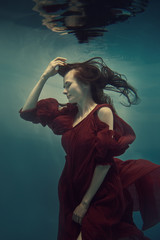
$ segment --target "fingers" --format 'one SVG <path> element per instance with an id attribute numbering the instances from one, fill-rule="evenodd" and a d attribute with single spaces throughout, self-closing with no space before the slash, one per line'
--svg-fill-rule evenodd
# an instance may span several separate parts
<path id="1" fill-rule="evenodd" d="M 58 57 L 53 60 L 54 61 L 55 60 L 56 61 L 61 60 L 59 61 L 63 61 L 63 62 L 67 60 L 67 59 L 62 57 Z"/>
<path id="2" fill-rule="evenodd" d="M 74 221 L 77 223 L 81 224 L 82 218 L 75 214 L 73 214 L 72 219 Z"/>
<path id="3" fill-rule="evenodd" d="M 86 209 L 83 204 L 79 204 L 75 209 L 72 216 L 73 221 L 77 222 L 77 223 L 81 224 L 82 220 L 86 213 L 88 208 Z"/>
<path id="4" fill-rule="evenodd" d="M 49 66 L 49 71 L 53 71 L 54 69 L 56 75 L 57 71 L 58 73 L 59 66 L 64 66 L 67 64 L 65 63 L 66 59 L 64 58 L 57 58 L 53 60 L 49 63 L 48 68 Z"/>
<path id="5" fill-rule="evenodd" d="M 66 58 L 59 57 L 55 58 L 55 59 L 51 61 L 49 65 L 53 67 L 53 68 L 58 66 L 62 66 L 66 65 L 66 61 L 67 59 Z"/>
<path id="6" fill-rule="evenodd" d="M 55 61 L 56 65 L 65 65 L 67 63 L 57 60 L 59 61 Z"/>

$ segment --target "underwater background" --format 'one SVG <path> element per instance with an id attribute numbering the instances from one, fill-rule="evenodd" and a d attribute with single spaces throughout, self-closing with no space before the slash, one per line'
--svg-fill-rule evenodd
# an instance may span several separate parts
<path id="1" fill-rule="evenodd" d="M 144 12 L 123 22 L 107 26 L 108 32 L 104 32 L 103 36 L 97 37 L 81 45 L 73 34 L 61 35 L 41 25 L 42 18 L 38 13 L 33 11 L 34 1 L 9 1 L 1 2 L 0 13 L 0 85 L 1 112 L 0 123 L 0 150 L 1 154 L 0 167 L 0 240 L 51 240 L 56 239 L 58 222 L 58 206 L 57 185 L 64 163 L 64 152 L 61 146 L 60 136 L 56 136 L 47 128 L 27 122 L 21 119 L 18 112 L 23 105 L 29 93 L 51 60 L 58 56 L 67 58 L 68 62 L 83 61 L 96 56 L 101 56 L 110 68 L 126 75 L 129 82 L 136 88 L 141 99 L 140 104 L 129 108 L 121 105 L 119 95 L 111 93 L 118 114 L 133 127 L 136 133 L 137 139 L 125 154 L 119 158 L 124 159 L 136 159 L 141 158 L 150 160 L 155 163 L 160 164 L 160 143 L 159 139 L 160 133 L 160 22 L 160 1 L 150 0 Z M 42 92 L 40 98 L 55 97 L 61 102 L 66 102 L 66 98 L 62 95 L 63 85 L 61 77 L 57 75 L 53 78 L 49 79 Z M 160 223 L 144 233 L 152 240 L 160 240 Z M 136 224 L 141 228 L 142 222 L 138 213 L 134 215 Z"/>

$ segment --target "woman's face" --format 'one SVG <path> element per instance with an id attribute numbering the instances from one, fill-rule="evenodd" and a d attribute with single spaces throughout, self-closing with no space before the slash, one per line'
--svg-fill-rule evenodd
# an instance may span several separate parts
<path id="1" fill-rule="evenodd" d="M 79 103 L 83 100 L 85 95 L 89 88 L 89 86 L 81 82 L 76 80 L 75 74 L 76 70 L 74 69 L 73 69 L 66 74 L 64 78 L 64 89 L 63 93 L 67 96 L 69 102 L 72 103 Z"/>

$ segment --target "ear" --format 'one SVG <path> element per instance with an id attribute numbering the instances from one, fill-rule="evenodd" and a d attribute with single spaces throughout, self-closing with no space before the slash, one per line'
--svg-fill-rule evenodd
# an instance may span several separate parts
<path id="1" fill-rule="evenodd" d="M 90 85 L 88 84 L 82 84 L 84 85 L 84 89 L 88 89 L 89 90 L 90 89 Z"/>
<path id="2" fill-rule="evenodd" d="M 84 83 L 82 82 L 84 89 L 90 89 L 90 84 L 88 83 Z"/>

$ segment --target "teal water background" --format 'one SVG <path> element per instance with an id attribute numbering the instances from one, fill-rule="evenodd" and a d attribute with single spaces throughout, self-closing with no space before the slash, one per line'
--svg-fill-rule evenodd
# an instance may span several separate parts
<path id="1" fill-rule="evenodd" d="M 126 75 L 129 82 L 137 88 L 142 102 L 138 105 L 130 108 L 126 108 L 119 104 L 119 96 L 112 94 L 115 100 L 115 104 L 118 114 L 134 128 L 137 138 L 128 151 L 120 159 L 136 159 L 141 158 L 148 159 L 155 163 L 160 164 L 159 137 L 160 133 L 160 33 L 160 1 L 151 0 L 145 12 L 134 17 L 123 23 L 119 23 L 106 28 L 110 31 L 103 36 L 84 44 L 79 44 L 72 34 L 62 36 L 41 26 L 41 18 L 31 10 L 34 5 L 32 1 L 8 1 L 2 2 L 0 12 L 0 25 L 1 29 L 0 46 L 0 84 L 1 112 L 0 123 L 1 149 L 0 172 L 0 190 L 1 194 L 0 201 L 0 239 L 5 240 L 47 240 L 56 239 L 58 222 L 58 208 L 57 185 L 64 163 L 64 152 L 60 143 L 60 137 L 54 136 L 50 130 L 39 125 L 34 125 L 19 118 L 18 111 L 23 105 L 29 93 L 50 61 L 57 56 L 67 57 L 68 62 L 82 61 L 95 56 L 101 56 L 111 68 Z M 57 76 L 47 82 L 40 98 L 55 97 L 61 102 L 67 101 L 62 93 L 63 89 L 61 77 Z M 160 235 L 159 224 L 144 233 L 153 240 L 160 240 Z M 140 217 L 136 213 L 135 220 L 137 225 L 141 227 Z"/>

